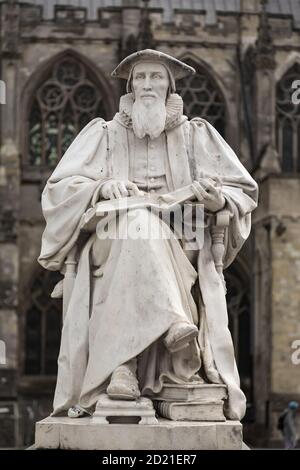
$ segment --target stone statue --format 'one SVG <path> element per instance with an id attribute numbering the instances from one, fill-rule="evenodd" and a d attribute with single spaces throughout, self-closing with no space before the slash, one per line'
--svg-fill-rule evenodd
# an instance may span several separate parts
<path id="1" fill-rule="evenodd" d="M 251 211 L 256 207 L 257 186 L 235 154 L 211 124 L 199 117 L 189 120 L 183 115 L 183 100 L 175 91 L 175 80 L 196 72 L 192 67 L 164 53 L 148 49 L 130 55 L 119 64 L 111 76 L 127 80 L 127 94 L 121 97 L 119 111 L 109 123 L 100 118 L 93 119 L 77 136 L 64 155 L 46 184 L 42 197 L 42 206 L 46 223 L 39 262 L 46 269 L 65 272 L 65 262 L 70 252 L 76 248 L 76 275 L 66 310 L 62 333 L 53 416 L 69 412 L 70 418 L 92 413 L 101 395 L 106 394 L 112 400 L 138 401 L 141 396 L 156 400 L 168 384 L 225 384 L 229 393 L 224 406 L 227 419 L 240 420 L 245 412 L 246 399 L 240 387 L 228 323 L 224 285 L 212 254 L 212 237 L 205 217 L 226 210 L 230 218 L 224 241 L 225 250 L 223 260 L 225 268 L 232 262 L 249 234 L 251 226 Z M 182 188 L 190 188 L 190 203 L 204 205 L 204 240 L 201 248 L 185 250 L 185 240 L 178 239 L 166 222 L 147 207 L 135 208 L 134 219 L 139 229 L 150 223 L 159 227 L 167 236 L 159 239 L 99 238 L 95 230 L 82 237 L 83 218 L 102 201 L 152 197 L 171 194 Z M 124 212 L 118 211 L 117 220 L 119 231 L 125 231 Z M 54 290 L 53 296 L 62 296 L 62 282 Z"/>

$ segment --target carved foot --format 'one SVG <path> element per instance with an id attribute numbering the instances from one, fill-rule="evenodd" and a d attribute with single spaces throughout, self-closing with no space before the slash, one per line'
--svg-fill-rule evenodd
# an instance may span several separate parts
<path id="1" fill-rule="evenodd" d="M 136 362 L 129 361 L 129 362 L 120 366 L 113 372 L 110 383 L 106 390 L 107 394 L 111 399 L 126 400 L 135 400 L 140 397 L 141 394 L 139 389 L 138 382 L 135 374 Z"/>
<path id="2" fill-rule="evenodd" d="M 68 417 L 71 418 L 79 418 L 85 416 L 90 416 L 90 414 L 83 408 L 79 405 L 77 404 L 69 408 L 68 413 Z"/>

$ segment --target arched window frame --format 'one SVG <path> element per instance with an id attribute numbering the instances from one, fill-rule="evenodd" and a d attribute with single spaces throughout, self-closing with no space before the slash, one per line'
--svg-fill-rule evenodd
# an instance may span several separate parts
<path id="1" fill-rule="evenodd" d="M 208 63 L 204 61 L 194 54 L 192 53 L 186 53 L 178 58 L 194 67 L 196 71 L 199 70 L 203 71 L 212 81 L 223 100 L 224 104 L 224 132 L 223 136 L 226 141 L 234 148 L 236 147 L 238 139 L 236 128 L 235 130 L 236 123 L 233 125 L 234 122 L 233 117 L 236 113 L 236 103 L 231 101 L 228 97 L 226 91 L 224 84 L 221 78 L 218 74 L 216 70 Z M 178 92 L 180 87 L 180 83 L 178 80 Z M 202 115 L 197 117 L 202 117 L 206 120 L 206 117 Z"/>
<path id="2" fill-rule="evenodd" d="M 36 166 L 30 165 L 29 158 L 29 140 L 30 122 L 29 122 L 31 110 L 38 90 L 51 76 L 52 71 L 56 64 L 65 59 L 70 58 L 74 59 L 82 66 L 93 83 L 100 90 L 104 100 L 103 105 L 104 105 L 107 118 L 109 119 L 113 116 L 117 109 L 117 94 L 112 86 L 107 80 L 103 74 L 95 64 L 87 58 L 83 56 L 78 52 L 71 49 L 68 49 L 58 54 L 49 59 L 43 64 L 31 75 L 23 89 L 21 100 L 21 121 L 23 124 L 20 128 L 20 136 L 22 152 L 22 159 L 21 163 L 22 171 L 22 180 L 32 182 L 44 182 L 50 175 L 54 168 L 46 165 L 42 165 Z"/>
<path id="3" fill-rule="evenodd" d="M 292 87 L 292 83 L 300 78 L 300 59 L 289 61 L 281 71 L 280 76 L 277 76 L 276 89 L 276 143 L 281 163 L 282 172 L 285 174 L 300 174 L 300 104 L 296 104 L 292 102 L 292 94 L 296 91 Z M 285 138 L 291 146 L 291 155 L 286 153 L 290 148 L 285 142 Z M 290 134 L 284 133 L 285 128 L 289 130 Z"/>

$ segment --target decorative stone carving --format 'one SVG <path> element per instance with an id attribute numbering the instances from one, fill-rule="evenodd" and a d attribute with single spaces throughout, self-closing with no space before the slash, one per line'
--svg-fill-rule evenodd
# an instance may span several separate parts
<path id="1" fill-rule="evenodd" d="M 2 52 L 10 57 L 15 56 L 19 54 L 19 49 L 18 45 L 19 41 L 20 19 L 20 5 L 16 3 L 10 2 L 9 3 L 2 5 L 3 24 L 2 33 Z"/>
<path id="2" fill-rule="evenodd" d="M 136 399 L 135 401 L 115 400 L 110 399 L 106 394 L 102 394 L 97 403 L 95 411 L 93 414 L 92 422 L 100 424 L 117 423 L 124 422 L 122 423 L 138 422 L 138 424 L 158 424 L 157 418 L 155 416 L 155 411 L 151 400 L 144 397 Z"/>
<path id="3" fill-rule="evenodd" d="M 170 420 L 207 421 L 240 420 L 245 413 L 245 397 L 239 386 L 231 337 L 228 328 L 223 271 L 233 260 L 250 232 L 250 213 L 256 206 L 257 186 L 231 149 L 212 126 L 199 117 L 189 121 L 184 117 L 182 99 L 175 92 L 175 80 L 195 73 L 191 66 L 160 52 L 148 49 L 133 54 L 124 59 L 112 73 L 114 77 L 127 79 L 127 94 L 121 98 L 119 112 L 110 123 L 98 118 L 93 120 L 79 134 L 48 181 L 42 197 L 47 226 L 43 236 L 40 262 L 46 269 L 63 270 L 65 277 L 52 293 L 54 297 L 64 295 L 64 320 L 53 416 L 63 413 L 75 405 L 81 413 L 76 414 L 101 425 L 111 417 L 115 420 L 141 417 L 141 423 L 154 423 L 156 419 L 151 401 L 155 402 L 157 412 Z M 165 216 L 172 210 L 172 224 Z"/>
<path id="4" fill-rule="evenodd" d="M 261 0 L 261 10 L 259 18 L 258 37 L 256 43 L 256 58 L 255 62 L 258 69 L 274 69 L 276 64 L 274 56 L 275 50 L 273 45 L 270 31 L 271 29 L 268 21 L 268 17 L 266 9 L 267 0 Z"/>

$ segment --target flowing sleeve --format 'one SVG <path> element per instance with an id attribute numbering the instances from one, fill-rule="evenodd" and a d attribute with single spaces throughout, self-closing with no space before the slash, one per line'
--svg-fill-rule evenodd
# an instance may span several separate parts
<path id="1" fill-rule="evenodd" d="M 236 255 L 249 235 L 251 228 L 251 213 L 257 206 L 258 192 L 258 188 L 257 184 L 239 160 L 235 153 L 213 126 L 204 119 L 200 118 L 194 118 L 190 123 L 190 137 L 192 148 L 190 159 L 191 171 L 195 180 L 205 177 L 218 178 L 222 184 L 222 191 L 226 201 L 226 208 L 230 213 L 230 225 L 226 235 L 225 245 L 224 268 L 228 267 L 234 259 Z"/>
<path id="2" fill-rule="evenodd" d="M 107 164 L 107 124 L 102 118 L 96 118 L 89 123 L 77 136 L 65 153 L 47 182 L 42 194 L 42 209 L 46 224 L 42 237 L 41 251 L 38 261 L 44 268 L 55 271 L 61 269 L 65 258 L 79 236 L 81 217 L 90 205 L 94 195 L 98 193 L 103 183 L 109 179 Z"/>

